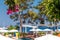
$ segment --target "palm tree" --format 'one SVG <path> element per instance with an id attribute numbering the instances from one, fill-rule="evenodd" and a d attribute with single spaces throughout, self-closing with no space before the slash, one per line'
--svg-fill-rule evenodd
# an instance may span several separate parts
<path id="1" fill-rule="evenodd" d="M 28 15 L 28 19 L 30 16 L 31 20 L 31 24 L 32 23 L 38 19 L 39 19 L 39 15 L 36 13 L 30 10 L 28 12 L 29 17 Z"/>

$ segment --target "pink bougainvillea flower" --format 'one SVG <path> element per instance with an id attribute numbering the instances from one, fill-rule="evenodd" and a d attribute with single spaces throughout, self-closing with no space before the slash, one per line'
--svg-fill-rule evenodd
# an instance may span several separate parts
<path id="1" fill-rule="evenodd" d="M 18 12 L 20 10 L 18 9 L 14 9 L 13 12 Z"/>
<path id="2" fill-rule="evenodd" d="M 18 9 L 14 10 L 17 12 L 20 10 Z"/>
<path id="3" fill-rule="evenodd" d="M 13 12 L 18 12 L 19 11 L 19 7 L 20 6 L 16 5 L 15 4 Z"/>
<path id="4" fill-rule="evenodd" d="M 8 16 L 10 14 L 12 14 L 12 10 L 10 9 L 9 8 L 7 12 Z"/>
<path id="5" fill-rule="evenodd" d="M 15 8 L 18 9 L 19 9 L 19 5 L 15 5 Z"/>
<path id="6" fill-rule="evenodd" d="M 9 15 L 9 12 L 6 13 Z"/>

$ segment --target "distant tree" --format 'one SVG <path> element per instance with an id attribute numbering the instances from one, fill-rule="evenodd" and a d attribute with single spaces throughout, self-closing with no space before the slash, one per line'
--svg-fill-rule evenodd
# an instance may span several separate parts
<path id="1" fill-rule="evenodd" d="M 11 24 L 8 28 L 8 30 L 11 30 L 16 28 L 12 25 Z"/>
<path id="2" fill-rule="evenodd" d="M 19 26 L 17 25 L 15 25 L 15 29 L 18 30 L 19 30 Z"/>

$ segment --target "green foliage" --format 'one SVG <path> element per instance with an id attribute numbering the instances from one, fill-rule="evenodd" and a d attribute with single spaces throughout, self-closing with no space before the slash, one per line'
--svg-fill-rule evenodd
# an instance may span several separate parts
<path id="1" fill-rule="evenodd" d="M 34 0 L 5 0 L 5 3 L 8 6 L 8 9 L 10 9 L 14 11 L 15 10 L 15 6 L 18 5 L 19 7 L 18 7 L 19 8 L 19 12 L 21 12 L 22 9 L 22 13 L 24 10 L 29 9 L 30 5 L 32 5 Z M 10 16 L 11 19 L 13 19 L 14 21 L 17 21 L 19 17 L 18 17 L 19 13 L 16 12 L 14 12 L 14 14 L 12 14 Z M 27 18 L 28 16 L 24 15 L 25 18 Z M 30 2 L 30 3 L 29 2 Z M 29 3 L 29 4 L 28 4 Z"/>
<path id="2" fill-rule="evenodd" d="M 26 2 L 33 2 L 33 0 L 6 0 L 5 2 L 6 6 L 7 4 L 9 8 L 13 10 L 16 9 L 14 7 L 15 5 L 19 5 L 19 9 L 22 10 L 24 10 L 28 8 L 29 4 Z"/>
<path id="3" fill-rule="evenodd" d="M 17 26 L 16 24 L 15 29 L 18 30 L 19 28 L 18 24 Z"/>
<path id="4" fill-rule="evenodd" d="M 60 15 L 60 12 L 59 12 L 60 11 L 60 6 L 59 5 L 60 5 L 60 1 L 59 0 L 43 0 L 40 4 L 39 6 L 36 7 L 39 9 L 41 14 L 45 14 L 48 17 L 48 20 L 50 20 L 50 21 L 59 21 L 60 20 L 60 16 L 59 15 Z M 55 20 L 56 19 L 56 20 Z M 58 19 L 58 20 L 57 20 Z"/>
<path id="5" fill-rule="evenodd" d="M 35 20 L 39 18 L 38 14 L 32 11 L 28 11 L 29 18 L 30 17 L 33 19 L 31 20 Z"/>
<path id="6" fill-rule="evenodd" d="M 41 36 L 45 35 L 47 33 L 43 32 L 39 32 L 38 34 Z"/>
<path id="7" fill-rule="evenodd" d="M 9 30 L 15 29 L 15 27 L 11 25 L 8 27 L 8 31 Z"/>
<path id="8" fill-rule="evenodd" d="M 18 37 L 23 36 L 25 37 L 27 34 L 26 33 L 22 33 L 18 32 Z"/>
<path id="9" fill-rule="evenodd" d="M 59 33 L 55 32 L 52 34 L 57 36 Z"/>

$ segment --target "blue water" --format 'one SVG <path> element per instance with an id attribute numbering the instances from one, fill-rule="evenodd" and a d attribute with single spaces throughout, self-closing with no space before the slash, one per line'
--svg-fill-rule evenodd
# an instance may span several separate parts
<path id="1" fill-rule="evenodd" d="M 46 29 L 46 28 L 50 29 L 54 31 L 58 28 L 55 27 L 50 27 L 42 26 L 38 26 L 39 29 Z M 27 32 L 31 32 L 29 30 L 33 28 L 26 27 L 27 29 L 26 28 Z M 23 26 L 22 31 L 23 32 L 25 32 L 25 28 Z M 60 30 L 60 26 L 58 27 Z"/>
<path id="2" fill-rule="evenodd" d="M 17 39 L 20 40 L 33 40 L 30 38 L 20 38 L 22 39 Z"/>

